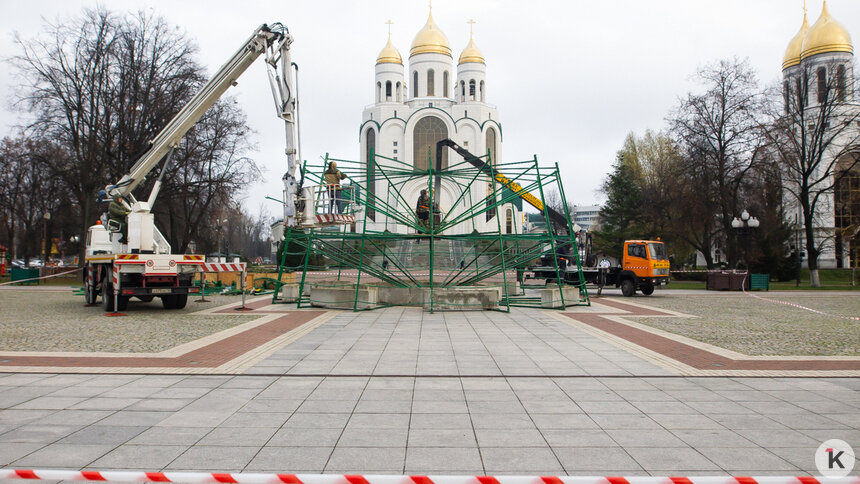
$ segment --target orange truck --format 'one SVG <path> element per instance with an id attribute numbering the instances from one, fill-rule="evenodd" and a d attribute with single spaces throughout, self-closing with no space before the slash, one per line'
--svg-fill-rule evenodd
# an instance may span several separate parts
<path id="1" fill-rule="evenodd" d="M 670 266 L 664 242 L 657 240 L 626 240 L 624 244 L 620 266 L 613 266 L 606 260 L 598 262 L 590 253 L 590 243 L 584 243 L 585 254 L 580 258 L 589 265 L 582 267 L 585 282 L 597 286 L 599 295 L 606 286 L 620 287 L 623 295 L 627 297 L 633 296 L 638 290 L 645 295 L 652 295 L 656 286 L 669 285 L 669 270 Z M 556 274 L 551 255 L 542 257 L 541 266 L 532 268 L 526 278 L 544 279 L 549 283 L 556 281 Z M 565 254 L 559 253 L 557 259 L 558 267 L 564 271 L 565 283 L 578 284 L 578 275 L 575 263 Z"/>
<path id="2" fill-rule="evenodd" d="M 624 244 L 623 254 L 621 267 L 605 269 L 605 285 L 613 284 L 621 289 L 624 296 L 633 296 L 638 289 L 645 295 L 652 295 L 656 286 L 669 284 L 669 272 L 670 264 L 663 241 L 641 240 L 626 240 Z M 603 285 L 598 284 L 601 289 Z"/>

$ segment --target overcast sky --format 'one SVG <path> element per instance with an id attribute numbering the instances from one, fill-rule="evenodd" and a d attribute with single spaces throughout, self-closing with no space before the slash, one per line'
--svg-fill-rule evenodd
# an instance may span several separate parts
<path id="1" fill-rule="evenodd" d="M 598 189 L 627 133 L 641 133 L 646 129 L 663 129 L 667 113 L 687 91 L 698 89 L 690 80 L 697 67 L 721 58 L 748 57 L 765 85 L 779 80 L 784 49 L 802 22 L 802 0 L 588 0 L 546 1 L 434 0 L 433 11 L 436 22 L 449 39 L 456 60 L 468 41 L 468 19 L 475 18 L 475 41 L 487 60 L 487 101 L 500 109 L 505 162 L 537 157 L 542 161 L 561 164 L 568 201 L 583 205 L 601 200 Z M 301 67 L 302 138 L 304 159 L 315 159 L 327 152 L 338 158 L 359 159 L 358 130 L 362 108 L 374 100 L 374 60 L 386 41 L 386 20 L 393 20 L 392 39 L 405 61 L 413 38 L 427 20 L 428 1 L 401 0 L 179 1 L 112 0 L 102 3 L 117 11 L 152 10 L 185 29 L 200 47 L 200 61 L 213 73 L 261 23 L 283 22 L 294 36 L 293 59 Z M 248 115 L 258 150 L 252 155 L 264 169 L 265 182 L 250 188 L 245 203 L 254 212 L 265 202 L 271 214 L 281 213 L 277 204 L 263 201 L 266 194 L 280 199 L 285 163 L 282 124 L 275 115 L 264 66 L 259 61 L 246 72 L 237 87 L 230 89 Z M 3 1 L 6 7 L 0 21 L 0 57 L 18 54 L 12 35 L 16 31 L 26 38 L 38 31 L 44 20 L 64 19 L 98 3 L 90 0 L 37 0 L 30 2 Z M 860 40 L 860 0 L 829 0 L 830 13 Z M 0 135 L 11 135 L 21 116 L 9 109 L 11 79 L 6 69 L 0 69 L 0 89 L 7 101 L 0 112 Z M 810 24 L 818 18 L 823 0 L 808 0 Z"/>

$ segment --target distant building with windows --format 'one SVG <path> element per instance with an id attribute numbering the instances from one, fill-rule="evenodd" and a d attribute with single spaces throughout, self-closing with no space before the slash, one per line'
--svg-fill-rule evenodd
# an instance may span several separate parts
<path id="1" fill-rule="evenodd" d="M 592 227 L 596 226 L 598 222 L 600 207 L 599 205 L 586 205 L 582 206 L 574 206 L 571 215 L 573 222 L 577 224 L 585 230 L 591 231 Z"/>
<path id="2" fill-rule="evenodd" d="M 578 225 L 582 230 L 590 231 L 597 227 L 601 205 L 585 205 L 583 206 L 572 206 L 570 215 L 573 223 Z M 537 232 L 546 230 L 546 223 L 545 216 L 541 213 L 528 213 L 524 215 L 525 228 L 525 232 Z"/>

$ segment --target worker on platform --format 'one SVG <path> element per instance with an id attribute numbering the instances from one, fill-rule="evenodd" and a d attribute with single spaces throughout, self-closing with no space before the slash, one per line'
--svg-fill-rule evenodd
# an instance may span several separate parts
<path id="1" fill-rule="evenodd" d="M 113 221 L 119 225 L 119 230 L 121 234 L 120 243 L 125 245 L 127 242 L 127 217 L 130 212 L 123 203 L 123 197 L 117 196 L 109 203 L 109 219 Z"/>
<path id="2" fill-rule="evenodd" d="M 324 180 L 327 186 L 328 194 L 330 202 L 329 205 L 329 209 L 330 213 L 336 213 L 340 214 L 342 211 L 341 186 L 340 181 L 347 177 L 342 172 L 338 170 L 336 162 L 330 162 L 328 169 L 324 173 Z"/>
<path id="3" fill-rule="evenodd" d="M 429 194 L 427 189 L 422 189 L 416 205 L 416 213 L 418 220 L 419 226 L 429 229 L 429 223 L 430 207 L 431 203 Z"/>

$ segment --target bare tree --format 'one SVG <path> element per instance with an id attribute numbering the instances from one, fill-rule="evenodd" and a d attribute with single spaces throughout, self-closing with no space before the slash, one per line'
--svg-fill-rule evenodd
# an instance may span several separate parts
<path id="1" fill-rule="evenodd" d="M 857 164 L 860 159 L 856 154 L 860 149 L 860 108 L 853 98 L 857 86 L 850 74 L 850 65 L 833 61 L 828 63 L 805 64 L 798 68 L 797 75 L 785 81 L 781 89 L 771 89 L 769 106 L 770 122 L 763 131 L 768 147 L 778 164 L 782 167 L 784 188 L 800 214 L 803 227 L 811 285 L 819 288 L 819 256 L 833 241 L 834 188 Z"/>
<path id="2" fill-rule="evenodd" d="M 0 145 L 0 204 L 0 217 L 3 221 L 5 231 L 8 235 L 13 254 L 23 257 L 28 263 L 31 257 L 38 255 L 42 252 L 44 243 L 50 250 L 50 244 L 46 242 L 52 239 L 53 231 L 57 217 L 68 213 L 68 204 L 61 180 L 52 176 L 44 168 L 47 163 L 61 160 L 65 155 L 57 145 L 45 140 L 36 141 L 21 137 L 14 139 L 6 138 Z M 59 225 L 63 224 L 64 219 L 60 218 Z"/>
<path id="3" fill-rule="evenodd" d="M 753 165 L 753 153 L 759 140 L 758 134 L 759 120 L 763 101 L 755 74 L 747 59 L 742 61 L 736 59 L 722 60 L 699 69 L 695 78 L 707 89 L 701 94 L 688 94 L 670 116 L 668 121 L 673 135 L 687 157 L 687 175 L 695 182 L 697 194 L 712 205 L 717 224 L 726 243 L 727 257 L 731 265 L 738 261 L 737 239 L 730 223 L 739 212 L 739 195 L 742 184 Z M 710 226 L 703 227 L 699 244 L 713 243 Z M 709 252 L 711 248 L 706 248 L 703 253 Z"/>
<path id="4" fill-rule="evenodd" d="M 116 17 L 107 10 L 85 10 L 82 17 L 65 24 L 47 24 L 40 38 L 24 39 L 17 34 L 15 40 L 22 53 L 10 60 L 20 79 L 18 106 L 35 114 L 37 118 L 29 131 L 43 134 L 65 147 L 71 153 L 72 163 L 51 165 L 51 174 L 64 180 L 80 208 L 80 228 L 82 234 L 93 219 L 96 209 L 93 200 L 98 188 L 105 185 L 105 173 L 110 167 L 109 160 L 105 153 L 106 132 L 110 122 L 111 104 L 113 100 L 111 73 L 113 58 L 111 54 L 116 40 Z"/>
<path id="5" fill-rule="evenodd" d="M 78 233 L 84 233 L 103 208 L 97 207 L 94 198 L 99 189 L 119 179 L 149 146 L 149 142 L 200 88 L 204 81 L 204 68 L 194 59 L 198 48 L 177 28 L 153 14 L 117 15 L 103 8 L 84 11 L 80 17 L 46 26 L 36 38 L 15 37 L 22 53 L 10 60 L 20 78 L 18 107 L 35 114 L 35 121 L 27 130 L 31 137 L 37 133 L 58 143 L 70 155 L 43 167 L 52 175 L 65 183 L 78 209 Z M 244 154 L 252 148 L 246 139 L 250 132 L 241 109 L 232 100 L 223 100 L 207 112 L 195 128 L 186 137 L 167 172 L 162 196 L 155 210 L 158 225 L 167 226 L 167 237 L 178 250 L 184 250 L 192 239 L 204 239 L 208 231 L 201 225 L 211 218 L 217 204 L 230 202 L 259 174 L 255 163 Z M 139 188 L 147 190 L 153 184 L 151 180 Z"/>

